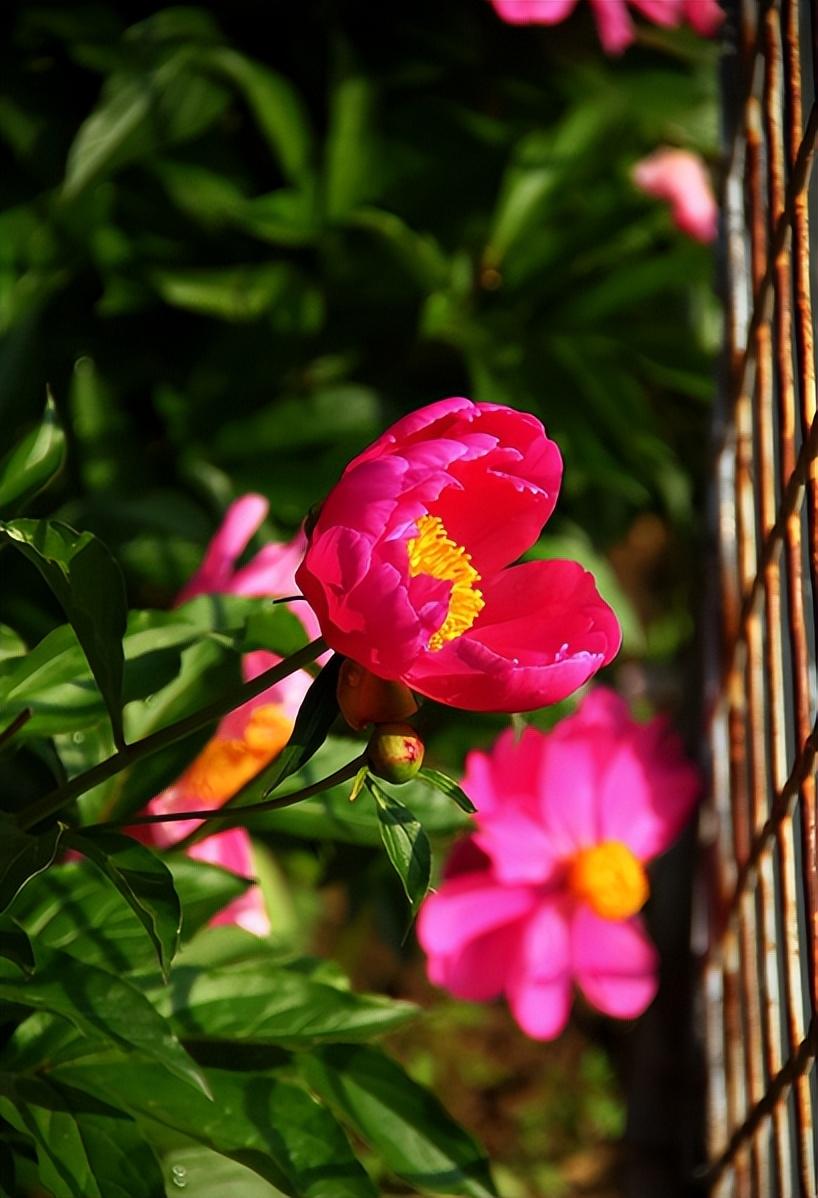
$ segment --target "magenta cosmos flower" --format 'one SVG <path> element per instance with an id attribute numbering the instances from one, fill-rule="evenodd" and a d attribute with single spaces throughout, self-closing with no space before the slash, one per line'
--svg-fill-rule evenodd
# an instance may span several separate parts
<path id="1" fill-rule="evenodd" d="M 321 509 L 295 580 L 317 614 L 326 643 L 383 679 L 401 681 L 418 692 L 447 704 L 475 711 L 525 711 L 565 698 L 616 655 L 622 638 L 616 616 L 598 594 L 592 576 L 572 561 L 539 561 L 510 566 L 534 541 L 555 507 L 563 466 L 558 448 L 535 417 L 506 407 L 451 397 L 403 417 L 349 465 Z"/>
<path id="2" fill-rule="evenodd" d="M 463 786 L 478 808 L 476 832 L 456 847 L 440 890 L 427 899 L 420 913 L 418 936 L 428 956 L 429 980 L 462 998 L 483 1002 L 505 995 L 522 1030 L 537 1040 L 558 1036 L 568 1019 L 574 980 L 591 1003 L 608 1016 L 634 1018 L 652 1002 L 657 986 L 658 957 L 638 914 L 650 891 L 644 863 L 669 848 L 691 813 L 699 786 L 696 772 L 661 718 L 644 725 L 634 722 L 620 697 L 599 687 L 585 698 L 576 713 L 546 734 L 529 727 L 518 741 L 511 729 L 501 735 L 490 752 L 469 754 Z"/>
<path id="3" fill-rule="evenodd" d="M 656 24 L 672 28 L 685 19 L 699 34 L 709 36 L 716 32 L 725 16 L 717 0 L 629 0 L 633 7 Z M 576 7 L 578 0 L 490 0 L 500 18 L 510 24 L 557 24 L 566 19 Z M 608 54 L 619 54 L 633 42 L 635 33 L 625 0 L 589 0 L 592 8 L 603 47 Z"/>
<path id="4" fill-rule="evenodd" d="M 672 217 L 678 228 L 690 236 L 704 243 L 712 242 L 718 233 L 718 209 L 705 163 L 699 155 L 682 149 L 661 148 L 636 164 L 633 170 L 633 179 L 636 186 L 647 194 L 670 203 Z"/>
<path id="5" fill-rule="evenodd" d="M 297 711 L 312 679 L 303 671 L 298 671 L 222 718 L 213 737 L 179 779 L 149 802 L 145 813 L 155 815 L 220 806 L 272 760 L 288 741 Z M 266 544 L 250 562 L 237 570 L 235 563 L 267 514 L 268 502 L 260 495 L 249 494 L 232 503 L 207 550 L 201 567 L 181 591 L 176 605 L 202 594 L 215 593 L 265 597 L 281 597 L 295 593 L 294 572 L 307 544 L 301 532 L 288 544 Z M 253 872 L 251 842 L 246 829 L 234 826 L 188 848 L 189 855 L 248 878 Z M 234 923 L 262 936 L 271 928 L 260 891 L 255 885 L 214 917 L 213 924 Z M 179 821 L 173 823 L 135 826 L 130 831 L 145 843 L 168 849 L 198 827 L 200 821 Z M 263 650 L 245 654 L 241 667 L 246 681 L 276 665 L 280 658 Z M 311 638 L 318 635 L 317 621 L 303 603 L 296 610 Z"/>

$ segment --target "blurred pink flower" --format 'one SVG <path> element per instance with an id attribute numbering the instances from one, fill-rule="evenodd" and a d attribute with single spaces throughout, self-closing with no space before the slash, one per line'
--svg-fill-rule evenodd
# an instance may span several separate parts
<path id="1" fill-rule="evenodd" d="M 704 161 L 696 154 L 682 149 L 660 148 L 633 167 L 633 179 L 636 186 L 647 194 L 670 203 L 673 220 L 678 228 L 690 236 L 704 243 L 712 242 L 717 235 L 718 221 L 718 209 Z"/>
<path id="2" fill-rule="evenodd" d="M 574 979 L 591 1004 L 610 1016 L 633 1019 L 651 1003 L 657 987 L 658 956 L 637 913 L 650 892 L 644 863 L 669 848 L 691 813 L 699 788 L 698 774 L 661 718 L 640 725 L 631 718 L 623 699 L 601 686 L 585 697 L 578 710 L 547 734 L 529 727 L 518 741 L 511 729 L 501 735 L 490 752 L 470 753 L 463 786 L 478 808 L 476 832 L 456 846 L 440 889 L 424 902 L 417 933 L 427 955 L 429 980 L 462 998 L 483 1002 L 505 994 L 520 1028 L 535 1039 L 553 1039 L 568 1020 Z"/>
<path id="3" fill-rule="evenodd" d="M 668 27 L 676 26 L 685 18 L 698 33 L 708 35 L 714 33 L 723 19 L 724 14 L 715 0 L 628 0 L 634 8 L 656 24 Z M 608 54 L 621 54 L 633 41 L 635 36 L 634 27 L 627 9 L 626 0 L 589 0 L 603 47 Z M 566 19 L 576 7 L 578 0 L 490 0 L 500 18 L 510 24 L 556 24 Z"/>
<path id="4" fill-rule="evenodd" d="M 717 32 L 724 20 L 725 15 L 724 10 L 717 0 L 683 0 L 682 10 L 685 21 L 699 34 L 705 36 L 712 36 Z"/>
<path id="5" fill-rule="evenodd" d="M 289 738 L 295 716 L 312 679 L 300 670 L 222 718 L 213 737 L 179 779 L 149 802 L 145 814 L 156 815 L 220 806 L 276 756 Z M 294 572 L 307 544 L 302 532 L 287 544 L 268 543 L 245 566 L 236 569 L 236 561 L 266 516 L 268 503 L 261 495 L 249 494 L 235 501 L 228 509 L 222 523 L 208 547 L 202 565 L 178 595 L 177 605 L 205 593 L 279 597 L 295 594 Z M 252 874 L 251 841 L 245 828 L 235 827 L 213 835 L 187 849 L 189 855 L 246 877 Z M 217 915 L 212 923 L 235 923 L 259 935 L 267 934 L 270 926 L 260 889 L 254 885 Z M 201 821 L 180 821 L 163 824 L 134 826 L 130 832 L 147 844 L 167 849 L 197 828 Z M 246 681 L 274 666 L 281 659 L 263 650 L 245 654 L 241 670 Z M 292 606 L 311 639 L 318 635 L 317 620 L 304 603 Z"/>
<path id="6" fill-rule="evenodd" d="M 555 506 L 562 475 L 561 453 L 534 416 L 505 407 L 453 397 L 424 407 L 401 419 L 349 464 L 321 508 L 295 581 L 316 612 L 326 643 L 383 679 L 399 681 L 434 700 L 471 710 L 526 711 L 565 698 L 616 655 L 622 638 L 616 616 L 598 594 L 592 576 L 574 561 L 536 561 L 509 567 L 535 540 Z"/>

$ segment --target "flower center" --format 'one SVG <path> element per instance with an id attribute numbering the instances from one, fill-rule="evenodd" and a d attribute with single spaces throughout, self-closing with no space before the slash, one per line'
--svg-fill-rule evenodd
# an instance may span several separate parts
<path id="1" fill-rule="evenodd" d="M 576 897 L 586 902 L 596 914 L 605 919 L 617 921 L 627 919 L 641 909 L 649 894 L 649 883 L 643 865 L 623 842 L 608 841 L 579 851 L 571 860 L 568 871 L 568 886 Z"/>
<path id="2" fill-rule="evenodd" d="M 471 563 L 471 558 L 464 548 L 449 538 L 440 517 L 427 514 L 417 520 L 418 534 L 407 543 L 410 577 L 423 574 L 452 584 L 446 618 L 440 627 L 429 639 L 428 650 L 435 651 L 441 649 L 445 643 L 460 636 L 470 628 L 484 606 L 483 595 L 474 585 L 481 577 Z"/>
<path id="3" fill-rule="evenodd" d="M 185 773 L 184 786 L 199 797 L 201 803 L 217 805 L 231 797 L 277 755 L 287 742 L 292 728 L 292 722 L 276 704 L 270 704 L 254 708 L 241 738 L 212 738 Z"/>

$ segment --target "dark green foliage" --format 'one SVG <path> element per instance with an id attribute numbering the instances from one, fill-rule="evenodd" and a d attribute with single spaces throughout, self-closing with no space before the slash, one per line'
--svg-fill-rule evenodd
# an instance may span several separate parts
<path id="1" fill-rule="evenodd" d="M 316 920 L 316 883 L 343 882 L 353 923 L 368 908 L 392 931 L 394 953 L 432 878 L 431 842 L 467 827 L 471 803 L 453 780 L 468 748 L 487 743 L 502 722 L 424 706 L 416 719 L 433 763 L 398 791 L 376 784 L 350 802 L 351 779 L 292 807 L 251 818 L 273 936 L 205 926 L 249 881 L 178 853 L 159 855 L 127 834 L 128 821 L 187 768 L 214 729 L 213 717 L 83 789 L 83 776 L 132 745 L 190 717 L 240 684 L 242 654 L 259 648 L 285 658 L 308 639 L 291 610 L 253 597 L 207 596 L 173 607 L 228 502 L 251 489 L 270 498 L 270 514 L 253 546 L 290 537 L 350 458 L 397 415 L 451 393 L 536 411 L 562 448 L 567 472 L 556 516 L 532 555 L 577 557 L 593 570 L 623 623 L 626 654 L 667 658 L 689 636 L 689 583 L 685 577 L 717 325 L 709 292 L 710 254 L 674 232 L 664 208 L 636 194 L 631 165 L 663 141 L 714 153 L 713 46 L 654 30 L 653 43 L 606 64 L 582 17 L 548 31 L 505 28 L 483 0 L 391 6 L 339 0 L 320 5 L 30 3 L 10 7 L 1 52 L 0 135 L 11 164 L 0 179 L 0 574 L 0 986 L 5 1036 L 0 1058 L 0 1193 L 73 1198 L 160 1198 L 187 1186 L 200 1198 L 373 1198 L 385 1173 L 415 1190 L 486 1198 L 494 1192 L 483 1150 L 401 1066 L 369 1042 L 413 1018 L 413 1004 L 352 991 L 341 968 L 303 955 Z M 363 746 L 337 729 L 337 656 L 317 675 L 285 751 L 240 793 L 242 805 L 312 786 L 358 758 Z M 645 512 L 660 519 L 676 550 L 661 582 L 663 609 L 639 611 L 605 555 Z M 77 800 L 54 807 L 65 786 L 77 788 Z"/>

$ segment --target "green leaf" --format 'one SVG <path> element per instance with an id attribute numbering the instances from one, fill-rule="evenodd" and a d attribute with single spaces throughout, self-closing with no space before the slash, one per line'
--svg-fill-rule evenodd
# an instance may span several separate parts
<path id="1" fill-rule="evenodd" d="M 110 880 L 140 920 L 154 946 L 163 975 L 168 975 L 171 962 L 178 946 L 181 922 L 181 909 L 171 873 L 166 864 L 145 846 L 127 835 L 92 828 L 82 831 L 68 831 L 63 841 L 71 848 L 83 854 Z"/>
<path id="2" fill-rule="evenodd" d="M 323 744 L 338 713 L 337 690 L 338 675 L 343 658 L 335 653 L 310 687 L 301 705 L 289 740 L 264 777 L 265 797 L 273 792 L 280 784 L 303 766 Z"/>
<path id="3" fill-rule="evenodd" d="M 302 1048 L 325 1042 L 365 1040 L 392 1030 L 417 1016 L 415 1005 L 372 995 L 361 995 L 315 980 L 297 969 L 285 967 L 260 958 L 205 970 L 180 963 L 175 967 L 168 987 L 156 996 L 157 1007 L 167 1017 L 179 1036 L 187 1042 L 218 1040 Z"/>
<path id="4" fill-rule="evenodd" d="M 18 509 L 47 485 L 61 469 L 65 458 L 65 435 L 60 423 L 53 398 L 49 392 L 41 423 L 20 440 L 5 456 L 0 464 L 0 509 Z"/>
<path id="5" fill-rule="evenodd" d="M 10 961 L 24 974 L 29 974 L 33 971 L 35 964 L 34 952 L 29 938 L 19 925 L 7 916 L 3 915 L 0 919 L 0 958 Z"/>
<path id="6" fill-rule="evenodd" d="M 90 533 L 78 533 L 67 525 L 55 521 L 19 520 L 0 524 L 0 539 L 15 545 L 37 568 L 59 601 L 75 631 L 106 704 L 117 744 L 122 744 L 122 693 L 124 662 L 122 641 L 127 621 L 127 605 L 123 579 L 117 563 L 106 547 Z"/>
<path id="7" fill-rule="evenodd" d="M 303 1090 L 267 1074 L 210 1069 L 205 1072 L 213 1097 L 212 1104 L 199 1094 L 171 1081 L 162 1087 L 161 1102 L 157 1101 L 155 1069 L 137 1058 L 101 1058 L 58 1068 L 57 1076 L 108 1101 L 122 1103 L 148 1129 L 153 1121 L 174 1129 L 222 1155 L 240 1161 L 286 1194 L 299 1198 L 375 1198 L 372 1183 L 352 1153 L 345 1136 L 333 1116 Z"/>
<path id="8" fill-rule="evenodd" d="M 85 863 L 73 862 L 51 868 L 33 881 L 14 902 L 13 915 L 27 933 L 46 947 L 57 947 L 77 958 L 120 975 L 154 970 L 156 960 L 155 950 L 133 910 L 118 891 L 94 869 Z M 170 854 L 164 860 L 171 870 L 183 913 L 183 936 L 189 939 L 221 909 L 247 889 L 247 881 L 223 869 L 179 855 Z"/>
<path id="9" fill-rule="evenodd" d="M 0 912 L 5 912 L 25 885 L 35 876 L 48 868 L 54 860 L 64 827 L 58 824 L 39 836 L 21 830 L 8 815 L 0 812 Z"/>
<path id="10" fill-rule="evenodd" d="M 335 1109 L 382 1158 L 388 1169 L 413 1187 L 434 1193 L 450 1193 L 477 1198 L 491 1198 L 495 1193 L 484 1151 L 448 1114 L 432 1093 L 414 1082 L 398 1064 L 371 1046 L 333 1046 L 315 1050 L 298 1059 L 309 1087 Z"/>
<path id="11" fill-rule="evenodd" d="M 287 178 L 296 183 L 305 183 L 311 179 L 313 153 L 312 138 L 306 106 L 297 92 L 285 77 L 231 48 L 217 47 L 206 52 L 204 62 L 240 89 L 268 146 L 276 155 Z"/>
<path id="12" fill-rule="evenodd" d="M 0 997 L 33 1009 L 60 1015 L 91 1037 L 102 1037 L 117 1046 L 141 1051 L 163 1070 L 185 1082 L 192 1093 L 198 1089 L 207 1095 L 207 1088 L 202 1073 L 180 1044 L 166 1022 L 139 990 L 123 979 L 59 950 L 49 949 L 35 943 L 36 969 L 31 978 L 19 981 L 0 971 Z"/>
<path id="13" fill-rule="evenodd" d="M 323 302 L 320 294 L 301 269 L 288 262 L 278 261 L 269 263 L 226 267 L 158 268 L 151 271 L 150 278 L 158 293 L 166 303 L 192 312 L 230 322 L 254 321 L 266 315 L 281 332 L 311 332 L 319 327 L 323 316 Z"/>
<path id="14" fill-rule="evenodd" d="M 351 49 L 346 42 L 337 46 L 337 75 L 330 102 L 330 123 L 326 141 L 325 182 L 325 211 L 330 220 L 340 220 L 371 194 L 373 187 L 373 168 L 378 160 L 373 153 L 375 147 L 373 121 L 375 106 L 375 94 L 372 81 L 354 61 Z"/>
<path id="15" fill-rule="evenodd" d="M 428 838 L 421 824 L 409 809 L 397 799 L 380 788 L 370 776 L 365 783 L 376 803 L 382 841 L 392 864 L 400 879 L 410 904 L 413 917 L 417 912 L 420 904 L 428 892 L 431 878 L 431 852 Z"/>
<path id="16" fill-rule="evenodd" d="M 225 89 L 197 72 L 195 65 L 196 50 L 183 47 L 171 53 L 162 50 L 156 68 L 112 75 L 106 81 L 99 104 L 79 128 L 68 154 L 63 191 L 66 198 L 74 199 L 92 183 L 131 162 L 148 158 L 158 150 L 193 137 L 208 127 L 224 110 L 228 98 Z"/>
<path id="17" fill-rule="evenodd" d="M 465 813 L 470 815 L 475 813 L 477 809 L 467 795 L 457 783 L 441 771 L 430 767 L 422 767 L 418 776 L 438 791 L 454 801 Z"/>
<path id="18" fill-rule="evenodd" d="M 162 1191 L 163 1181 L 157 1160 L 132 1119 L 123 1112 L 101 1103 L 81 1091 L 48 1083 L 40 1079 L 0 1075 L 0 1112 L 13 1127 L 33 1141 L 37 1152 L 40 1180 L 54 1198 L 156 1198 Z"/>

